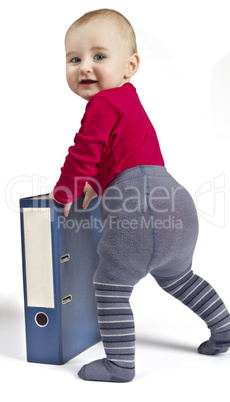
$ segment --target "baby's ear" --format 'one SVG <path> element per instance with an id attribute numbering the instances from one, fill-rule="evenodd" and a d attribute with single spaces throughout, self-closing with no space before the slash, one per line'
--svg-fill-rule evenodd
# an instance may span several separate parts
<path id="1" fill-rule="evenodd" d="M 128 61 L 127 69 L 126 71 L 125 78 L 131 78 L 137 71 L 139 67 L 140 59 L 139 55 L 136 53 L 135 53 L 131 55 Z"/>

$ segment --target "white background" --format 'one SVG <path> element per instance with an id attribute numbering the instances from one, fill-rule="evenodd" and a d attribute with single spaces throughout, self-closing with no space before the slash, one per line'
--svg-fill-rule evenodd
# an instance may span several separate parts
<path id="1" fill-rule="evenodd" d="M 230 190 L 229 134 L 230 124 L 230 9 L 228 0 L 159 0 L 132 2 L 117 0 L 79 2 L 75 0 L 41 0 L 37 2 L 26 0 L 9 0 L 1 3 L 0 15 L 1 61 L 0 87 L 1 105 L 1 256 L 0 279 L 0 353 L 1 393 L 7 395 L 7 400 L 23 397 L 24 401 L 75 400 L 83 396 L 99 401 L 102 397 L 114 401 L 120 398 L 142 397 L 145 387 L 149 387 L 149 398 L 159 401 L 173 400 L 178 401 L 208 400 L 213 401 L 227 395 L 229 380 L 230 353 L 214 357 L 199 356 L 196 352 L 196 347 L 209 336 L 204 323 L 185 307 L 160 290 L 151 278 L 147 278 L 138 284 L 133 293 L 132 302 L 136 322 L 137 344 L 137 376 L 131 384 L 88 383 L 78 379 L 76 373 L 84 363 L 103 356 L 101 343 L 62 367 L 26 363 L 23 305 L 20 233 L 18 202 L 19 198 L 50 191 L 57 181 L 67 151 L 79 126 L 86 103 L 70 91 L 65 80 L 64 36 L 67 29 L 72 22 L 88 10 L 104 7 L 113 8 L 123 13 L 133 25 L 136 31 L 141 63 L 140 68 L 133 82 L 157 132 L 168 171 L 189 190 L 197 205 L 200 224 L 200 235 L 194 258 L 194 271 L 209 280 L 230 308 L 229 240 L 230 224 L 229 194 Z"/>

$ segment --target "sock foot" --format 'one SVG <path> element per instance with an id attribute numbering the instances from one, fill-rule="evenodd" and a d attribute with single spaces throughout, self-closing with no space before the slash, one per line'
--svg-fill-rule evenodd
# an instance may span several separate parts
<path id="1" fill-rule="evenodd" d="M 216 355 L 220 353 L 224 353 L 227 352 L 230 346 L 230 341 L 217 341 L 211 336 L 209 340 L 205 342 L 202 343 L 198 348 L 198 353 L 208 355 Z"/>
<path id="2" fill-rule="evenodd" d="M 82 379 L 88 381 L 116 382 L 131 382 L 135 375 L 135 369 L 129 369 L 121 367 L 115 365 L 111 362 L 105 358 L 98 360 L 94 361 L 86 365 L 84 365 L 78 373 L 78 376 Z"/>

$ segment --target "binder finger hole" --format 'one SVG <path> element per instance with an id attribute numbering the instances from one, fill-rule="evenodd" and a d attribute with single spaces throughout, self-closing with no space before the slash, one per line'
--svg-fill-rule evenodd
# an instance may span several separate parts
<path id="1" fill-rule="evenodd" d="M 48 316 L 44 313 L 38 312 L 40 313 L 37 313 L 35 317 L 35 321 L 38 326 L 43 327 L 47 326 L 49 321 Z"/>

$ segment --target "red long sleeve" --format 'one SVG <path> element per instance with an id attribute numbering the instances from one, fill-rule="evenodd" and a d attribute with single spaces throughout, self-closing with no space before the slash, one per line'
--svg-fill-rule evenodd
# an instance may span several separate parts
<path id="1" fill-rule="evenodd" d="M 64 165 L 61 170 L 62 173 L 55 187 L 54 192 L 55 199 L 59 202 L 62 203 L 73 201 L 79 197 L 83 190 L 85 185 L 85 182 L 92 178 L 96 177 L 98 170 L 98 165 L 108 145 L 110 133 L 115 129 L 121 119 L 120 111 L 116 111 L 112 105 L 102 99 L 94 99 L 87 104 L 86 111 L 81 122 L 81 127 L 74 140 L 74 145 L 69 148 L 69 152 L 65 160 Z"/>
<path id="2" fill-rule="evenodd" d="M 144 110 L 140 102 L 135 89 L 132 84 L 128 83 L 118 88 L 102 91 L 91 98 L 86 107 L 85 113 L 81 122 L 81 127 L 74 140 L 74 145 L 69 148 L 69 152 L 62 167 L 60 177 L 54 189 L 54 196 L 57 201 L 64 204 L 73 201 L 78 198 L 83 191 L 86 181 L 89 181 L 98 194 L 102 194 L 105 189 L 117 174 L 126 169 L 139 165 L 164 165 L 164 163 L 155 131 Z"/>

